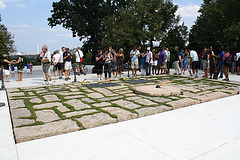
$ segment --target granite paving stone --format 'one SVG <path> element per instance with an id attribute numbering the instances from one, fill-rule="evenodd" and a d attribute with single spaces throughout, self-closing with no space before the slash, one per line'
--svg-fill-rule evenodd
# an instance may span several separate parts
<path id="1" fill-rule="evenodd" d="M 36 121 L 32 119 L 26 119 L 14 118 L 12 119 L 13 121 L 13 126 L 15 127 L 23 125 L 32 124 Z"/>
<path id="2" fill-rule="evenodd" d="M 26 108 L 19 108 L 15 109 L 12 109 L 11 111 L 12 117 L 16 118 L 25 117 L 30 117 L 31 116 L 31 112 Z"/>
<path id="3" fill-rule="evenodd" d="M 189 98 L 185 98 L 183 99 L 179 99 L 181 100 L 173 101 L 166 104 L 170 104 L 173 108 L 174 109 L 182 108 L 188 106 L 198 104 L 201 102 L 198 100 L 194 100 Z"/>
<path id="4" fill-rule="evenodd" d="M 156 105 L 158 104 L 147 99 L 140 98 L 140 99 L 133 100 L 136 102 L 142 105 L 147 105 L 148 106 L 152 105 Z"/>
<path id="5" fill-rule="evenodd" d="M 92 107 L 84 103 L 80 100 L 76 99 L 71 99 L 73 100 L 69 100 L 65 102 L 63 102 L 72 106 L 77 110 L 88 108 L 90 108 Z"/>
<path id="6" fill-rule="evenodd" d="M 61 105 L 56 108 L 61 112 L 66 112 L 70 110 L 65 106 Z"/>
<path id="7" fill-rule="evenodd" d="M 55 95 L 44 95 L 46 96 L 42 96 L 46 99 L 47 102 L 57 101 L 61 100 Z"/>
<path id="8" fill-rule="evenodd" d="M 42 103 L 42 100 L 39 98 L 34 98 L 29 101 L 32 103 Z"/>
<path id="9" fill-rule="evenodd" d="M 14 97 L 25 96 L 24 92 L 15 92 L 7 95 L 9 95 L 9 97 Z"/>
<path id="10" fill-rule="evenodd" d="M 112 103 L 104 102 L 100 102 L 102 103 L 99 103 L 91 104 L 96 107 L 101 107 L 110 106 L 111 104 Z"/>
<path id="11" fill-rule="evenodd" d="M 79 121 L 82 124 L 84 128 L 91 128 L 99 126 L 113 123 L 117 122 L 117 119 L 115 119 L 111 117 L 107 114 L 103 113 L 99 113 L 92 115 L 84 116 L 75 120 Z"/>
<path id="12" fill-rule="evenodd" d="M 64 99 L 73 99 L 85 97 L 84 95 L 76 95 L 72 96 L 65 96 Z"/>
<path id="13" fill-rule="evenodd" d="M 119 100 L 111 102 L 114 103 L 122 107 L 128 108 L 131 109 L 135 109 L 141 107 L 141 106 L 129 101 L 125 100 Z"/>
<path id="14" fill-rule="evenodd" d="M 215 93 L 206 94 L 198 97 L 196 98 L 202 101 L 200 102 L 205 102 L 218 99 L 226 97 L 230 96 L 229 95 L 229 94 L 221 92 L 213 92 Z"/>
<path id="15" fill-rule="evenodd" d="M 89 110 L 79 111 L 71 112 L 63 114 L 68 118 L 74 116 L 87 114 L 92 113 L 99 112 L 97 110 L 93 109 L 87 109 Z"/>
<path id="16" fill-rule="evenodd" d="M 108 90 L 104 88 L 95 88 L 93 89 L 101 93 L 101 94 L 105 94 L 103 95 L 110 97 L 108 96 L 113 96 L 117 95 Z"/>
<path id="17" fill-rule="evenodd" d="M 60 117 L 52 110 L 42 110 L 40 111 L 35 111 L 37 117 L 36 121 L 47 122 L 49 122 L 60 119 Z"/>
<path id="18" fill-rule="evenodd" d="M 139 117 L 142 117 L 151 115 L 164 112 L 167 111 L 172 110 L 172 108 L 167 106 L 162 105 L 160 106 L 152 107 L 148 107 L 137 109 L 134 111 L 138 112 Z"/>
<path id="19" fill-rule="evenodd" d="M 65 133 L 76 131 L 81 129 L 83 128 L 78 127 L 76 123 L 76 122 L 73 121 L 68 119 L 67 120 L 63 120 L 50 123 L 47 123 L 42 125 L 30 126 L 18 128 L 15 128 L 15 132 L 16 142 L 18 143 L 36 139 L 52 136 Z"/>
<path id="20" fill-rule="evenodd" d="M 108 97 L 99 99 L 101 101 L 110 101 L 118 99 L 123 98 L 123 96 L 116 96 L 112 97 Z"/>
<path id="21" fill-rule="evenodd" d="M 91 103 L 96 102 L 94 100 L 87 98 L 83 98 L 80 100 L 87 102 L 87 103 Z"/>
<path id="22" fill-rule="evenodd" d="M 115 107 L 107 107 L 102 109 L 105 110 L 112 114 L 113 114 L 118 116 L 117 120 L 120 121 L 124 121 L 137 118 L 138 116 L 138 115 L 129 111 L 127 111 L 123 109 Z"/>
<path id="23" fill-rule="evenodd" d="M 51 108 L 55 106 L 62 106 L 62 103 L 58 102 L 53 102 L 51 103 L 47 103 L 36 105 L 33 106 L 34 109 L 38 109 Z"/>
<path id="24" fill-rule="evenodd" d="M 91 93 L 86 95 L 88 96 L 88 97 L 97 99 L 98 98 L 103 98 L 104 96 L 102 94 L 98 93 Z"/>
<path id="25" fill-rule="evenodd" d="M 10 105 L 11 109 L 22 107 L 25 107 L 24 100 L 20 99 L 22 100 L 10 100 Z"/>

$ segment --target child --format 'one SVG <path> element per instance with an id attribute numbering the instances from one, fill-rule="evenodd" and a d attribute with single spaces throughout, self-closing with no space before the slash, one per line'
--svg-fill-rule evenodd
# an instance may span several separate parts
<path id="1" fill-rule="evenodd" d="M 30 69 L 31 67 L 29 63 L 27 63 L 27 74 L 30 74 L 31 73 Z"/>
<path id="2" fill-rule="evenodd" d="M 84 61 L 83 66 L 84 74 L 85 76 L 88 71 L 88 69 Z"/>
<path id="3" fill-rule="evenodd" d="M 33 65 L 30 61 L 30 69 L 32 75 Z"/>
<path id="4" fill-rule="evenodd" d="M 187 57 L 186 55 L 183 61 L 183 73 L 184 75 L 187 68 L 188 60 L 187 62 Z"/>
<path id="5" fill-rule="evenodd" d="M 11 65 L 11 71 L 12 77 L 15 77 L 15 66 L 13 65 Z"/>

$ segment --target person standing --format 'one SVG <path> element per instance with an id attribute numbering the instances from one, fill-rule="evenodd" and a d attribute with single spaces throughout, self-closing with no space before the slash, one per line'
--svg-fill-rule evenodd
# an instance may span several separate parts
<path id="1" fill-rule="evenodd" d="M 178 46 L 175 46 L 175 52 L 174 50 L 175 60 L 174 59 L 175 67 L 175 71 L 174 75 L 181 75 L 181 70 L 179 64 L 181 63 L 182 65 L 182 60 L 180 55 L 179 48 Z"/>
<path id="2" fill-rule="evenodd" d="M 197 52 L 193 50 L 187 50 L 187 51 L 190 55 L 190 68 L 191 68 L 193 73 L 193 77 L 198 77 L 198 64 L 199 60 Z M 191 73 L 190 74 L 191 76 Z"/>
<path id="3" fill-rule="evenodd" d="M 166 54 L 164 50 L 164 48 L 163 46 L 160 50 L 159 54 L 158 65 L 158 76 L 160 74 L 160 70 L 161 70 L 161 74 L 163 74 L 165 70 L 164 69 L 165 62 L 166 58 Z"/>
<path id="4" fill-rule="evenodd" d="M 18 60 L 13 62 L 18 65 L 17 66 L 18 80 L 16 81 L 22 81 L 22 75 L 24 67 L 23 60 L 23 59 L 20 52 L 17 53 L 18 59 Z"/>
<path id="5" fill-rule="evenodd" d="M 6 77 L 6 82 L 11 82 L 8 80 L 10 72 L 9 71 L 9 66 L 11 63 L 8 58 L 8 56 L 9 55 L 5 54 L 3 56 L 3 81 Z"/>
<path id="6" fill-rule="evenodd" d="M 205 73 L 203 77 L 208 78 L 210 67 L 210 59 L 211 51 L 207 49 L 209 48 L 205 47 L 204 48 L 203 59 L 202 63 L 203 61 L 203 65 L 204 73 Z"/>
<path id="7" fill-rule="evenodd" d="M 79 47 L 77 47 L 75 54 L 76 61 L 76 65 L 78 72 L 78 74 L 79 76 L 82 70 L 82 73 L 84 73 L 83 64 L 83 59 L 84 55 L 82 51 L 81 51 Z"/>
<path id="8" fill-rule="evenodd" d="M 26 65 L 27 69 L 27 75 L 31 73 L 31 68 L 30 63 L 27 63 L 27 67 Z"/>
<path id="9" fill-rule="evenodd" d="M 117 77 L 117 61 L 116 57 L 117 59 L 117 54 L 113 48 L 111 47 L 113 46 L 109 46 L 109 52 L 112 56 L 113 58 L 111 62 L 112 64 L 111 65 L 113 74 L 113 78 L 116 77 Z"/>
<path id="10" fill-rule="evenodd" d="M 225 49 L 224 53 L 225 52 L 223 59 L 223 70 L 225 77 L 226 78 L 222 80 L 224 81 L 229 81 L 229 69 L 231 65 L 231 57 L 229 52 L 228 49 Z"/>
<path id="11" fill-rule="evenodd" d="M 65 70 L 64 67 L 63 53 L 65 52 L 65 47 L 62 47 L 60 52 L 61 58 L 59 62 L 61 65 L 61 77 L 60 75 L 59 79 L 62 79 L 63 74 Z"/>
<path id="12" fill-rule="evenodd" d="M 170 58 L 171 52 L 170 54 L 169 48 L 166 48 L 166 52 L 165 50 L 166 54 L 167 58 L 166 56 L 167 70 L 167 74 L 170 74 L 170 67 L 171 61 L 170 63 Z"/>
<path id="13" fill-rule="evenodd" d="M 152 71 L 153 76 L 155 74 L 156 75 L 158 63 L 159 54 L 158 56 L 158 50 L 153 49 L 152 52 L 153 56 L 153 60 Z"/>
<path id="14" fill-rule="evenodd" d="M 137 71 L 139 68 L 138 58 L 140 55 L 139 49 L 138 51 L 137 48 L 136 44 L 133 48 L 133 51 L 132 49 L 130 53 L 131 61 L 132 75 L 134 77 L 138 76 L 137 75 Z"/>
<path id="15" fill-rule="evenodd" d="M 149 47 L 147 48 L 146 63 L 146 76 L 151 76 L 151 65 L 153 62 L 153 55 L 151 51 L 151 48 Z"/>
<path id="16" fill-rule="evenodd" d="M 211 45 L 209 49 L 210 51 L 210 77 L 208 78 L 213 79 L 211 78 L 217 79 L 216 76 L 216 59 L 217 57 L 214 53 L 213 48 Z"/>
<path id="17" fill-rule="evenodd" d="M 43 71 L 45 75 L 46 81 L 46 83 L 44 84 L 49 85 L 49 81 L 52 81 L 53 84 L 55 82 L 51 76 L 50 74 L 51 58 L 51 54 L 48 50 L 48 47 L 45 45 L 42 46 L 42 51 L 44 54 L 44 55 L 41 61 L 43 65 L 42 66 Z"/>
<path id="18" fill-rule="evenodd" d="M 234 74 L 235 74 L 236 70 L 236 54 L 231 54 L 231 59 L 232 63 L 231 68 L 231 73 Z"/>
<path id="19" fill-rule="evenodd" d="M 11 71 L 12 77 L 15 77 L 15 66 L 12 64 L 10 68 L 11 68 Z"/>
<path id="20" fill-rule="evenodd" d="M 109 49 L 105 49 L 105 59 L 104 57 L 105 61 L 104 68 L 105 77 L 106 81 L 108 78 L 110 81 L 111 77 L 111 66 L 112 62 L 111 61 L 113 60 L 113 56 L 112 55 L 109 51 Z M 107 78 L 107 72 L 109 76 Z"/>
<path id="21" fill-rule="evenodd" d="M 240 52 L 239 52 L 237 53 L 236 54 L 236 61 L 237 71 L 237 75 L 240 75 Z"/>
<path id="22" fill-rule="evenodd" d="M 146 57 L 147 53 L 146 52 L 148 51 L 144 50 L 144 52 L 140 54 L 141 60 L 140 66 L 141 72 L 141 76 L 145 76 L 146 74 L 146 62 L 145 64 L 146 60 Z"/>
<path id="23" fill-rule="evenodd" d="M 71 65 L 72 59 L 72 55 L 69 51 L 69 49 L 70 48 L 66 47 L 66 50 L 63 54 L 63 59 L 65 63 L 64 62 L 65 72 L 65 79 L 67 82 L 70 78 L 71 80 L 70 76 L 70 72 L 72 68 L 72 63 Z"/>
<path id="24" fill-rule="evenodd" d="M 221 78 L 222 80 L 223 76 L 223 69 L 222 71 L 223 67 L 223 58 L 225 54 L 224 49 L 222 46 L 221 51 L 222 51 L 219 56 L 218 66 L 217 75 L 216 77 L 218 78 L 216 79 Z M 218 76 L 220 72 L 220 77 L 218 77 Z"/>
<path id="25" fill-rule="evenodd" d="M 33 70 L 33 65 L 31 61 L 30 63 L 30 67 L 31 75 Z"/>
<path id="26" fill-rule="evenodd" d="M 52 59 L 53 63 L 53 64 L 55 68 L 54 75 L 55 73 L 55 79 L 57 79 L 57 70 L 58 72 L 59 78 L 61 76 L 61 72 L 62 68 L 60 67 L 62 67 L 60 63 L 61 57 L 60 52 L 61 51 L 57 50 L 55 55 L 54 55 Z"/>
<path id="27" fill-rule="evenodd" d="M 117 60 L 117 71 L 116 76 L 117 76 L 119 72 L 120 76 L 120 79 L 122 74 L 124 63 L 124 56 L 122 47 L 119 51 L 119 53 L 118 53 L 116 58 Z"/>
<path id="28" fill-rule="evenodd" d="M 100 50 L 96 51 L 99 53 L 97 54 L 95 60 L 96 58 L 96 64 L 95 68 L 96 66 L 96 71 L 98 79 L 101 80 L 102 80 L 103 68 L 104 60 L 104 56 L 102 55 L 102 51 Z"/>

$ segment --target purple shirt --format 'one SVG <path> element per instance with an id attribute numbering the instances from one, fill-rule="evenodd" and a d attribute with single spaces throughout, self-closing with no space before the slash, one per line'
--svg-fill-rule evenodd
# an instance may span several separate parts
<path id="1" fill-rule="evenodd" d="M 158 65 L 164 65 L 165 63 L 166 57 L 166 53 L 163 51 L 159 53 Z"/>

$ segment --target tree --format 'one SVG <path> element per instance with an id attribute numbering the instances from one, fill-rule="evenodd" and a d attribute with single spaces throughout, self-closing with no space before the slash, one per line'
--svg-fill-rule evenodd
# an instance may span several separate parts
<path id="1" fill-rule="evenodd" d="M 176 46 L 179 46 L 181 48 L 185 48 L 186 46 L 186 44 L 188 40 L 188 28 L 183 22 L 181 25 L 177 24 L 172 28 L 171 28 L 163 39 L 160 44 L 160 46 L 166 46 L 172 49 Z"/>
<path id="2" fill-rule="evenodd" d="M 228 46 L 232 49 L 239 49 L 239 41 L 235 31 L 238 31 L 238 24 L 240 21 L 240 17 L 239 13 L 240 7 L 240 0 L 227 0 L 229 1 L 221 0 L 205 0 L 204 3 L 199 11 L 201 14 L 197 19 L 190 32 L 189 39 L 189 47 L 194 49 L 201 50 L 205 46 L 211 45 L 218 50 L 222 46 Z"/>
<path id="3" fill-rule="evenodd" d="M 0 56 L 4 54 L 9 54 L 10 52 L 14 52 L 15 50 L 14 42 L 13 37 L 9 31 L 8 33 L 7 27 L 6 29 L 5 25 L 1 24 L 1 19 L 0 21 Z"/>
<path id="4" fill-rule="evenodd" d="M 58 2 L 53 2 L 52 16 L 48 18 L 49 24 L 52 28 L 57 25 L 61 25 L 65 28 L 72 31 L 73 35 L 80 37 L 80 41 L 84 40 L 83 52 L 86 53 L 90 51 L 96 53 L 97 49 L 99 48 L 99 44 L 102 38 L 102 31 L 103 25 L 102 20 L 107 16 L 114 13 L 118 7 L 122 6 L 126 6 L 129 0 L 61 0 Z"/>
<path id="5" fill-rule="evenodd" d="M 176 22 L 176 18 L 175 13 L 178 7 L 168 0 L 167 1 L 161 0 L 137 0 L 129 4 L 128 8 L 121 8 L 116 12 L 114 14 L 110 15 L 104 19 L 104 25 L 107 28 L 104 28 L 102 44 L 106 46 L 109 43 L 118 48 L 123 47 L 130 49 L 134 44 L 148 45 L 153 47 L 154 41 L 160 41 L 172 25 L 172 24 Z"/>

